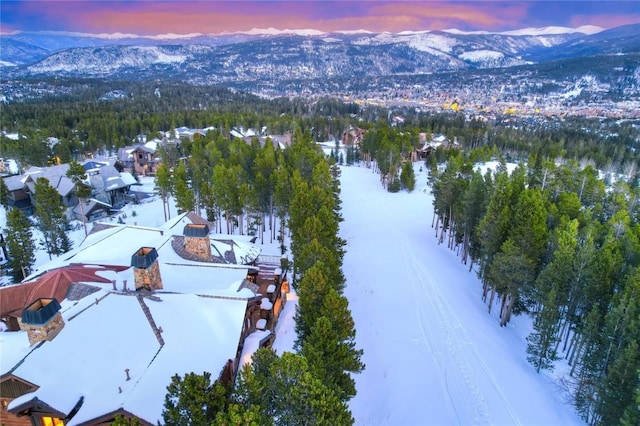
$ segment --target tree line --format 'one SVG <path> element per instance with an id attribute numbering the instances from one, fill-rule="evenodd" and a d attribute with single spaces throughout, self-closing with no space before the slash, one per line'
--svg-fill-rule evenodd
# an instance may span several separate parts
<path id="1" fill-rule="evenodd" d="M 552 161 L 541 149 L 510 172 L 504 158 L 495 171 L 488 170 L 483 174 L 470 159 L 478 154 L 451 150 L 445 163 L 431 169 L 429 180 L 433 195 L 433 224 L 438 242 L 457 252 L 470 271 L 475 270 L 482 283 L 481 294 L 489 312 L 497 308 L 501 326 L 506 325 L 514 314 L 528 314 L 533 320 L 533 330 L 527 339 L 527 359 L 537 371 L 554 368 L 554 362 L 563 357 L 571 367 L 566 384 L 579 414 L 590 424 L 638 424 L 640 417 L 637 401 L 640 388 L 640 207 L 638 203 L 640 191 L 635 179 L 615 181 L 608 189 L 593 166 L 580 167 L 576 160 Z"/>
<path id="2" fill-rule="evenodd" d="M 250 425 L 354 424 L 347 403 L 357 393 L 352 376 L 365 368 L 361 361 L 362 351 L 355 347 L 355 327 L 343 291 L 345 280 L 341 270 L 345 242 L 338 237 L 340 210 L 339 169 L 318 150 L 309 133 L 297 133 L 291 146 L 273 156 L 270 143 L 261 149 L 254 160 L 257 164 L 248 185 L 273 177 L 273 196 L 281 200 L 275 203 L 280 214 L 281 238 L 285 235 L 285 225 L 290 233 L 293 262 L 291 271 L 292 283 L 299 297 L 295 318 L 297 336 L 294 353 L 286 352 L 279 357 L 272 349 L 260 349 L 253 355 L 251 363 L 244 366 L 239 373 L 235 386 L 224 385 L 212 379 L 209 372 L 174 376 L 168 388 L 163 419 L 167 425 L 243 424 Z M 224 168 L 240 167 L 241 156 L 237 155 L 225 160 Z M 266 176 L 261 174 L 265 170 L 271 170 Z M 265 201 L 271 198 L 265 192 Z"/>

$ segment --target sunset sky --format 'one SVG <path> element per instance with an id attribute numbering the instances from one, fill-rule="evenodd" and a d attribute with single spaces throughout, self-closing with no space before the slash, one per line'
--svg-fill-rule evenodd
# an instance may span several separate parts
<path id="1" fill-rule="evenodd" d="M 398 1 L 366 0 L 230 1 L 160 1 L 154 0 L 118 1 L 77 0 L 73 1 L 51 0 L 0 0 L 0 32 L 5 34 L 17 31 L 62 31 L 88 33 L 128 33 L 142 35 L 203 33 L 216 34 L 224 32 L 247 31 L 253 28 L 314 29 L 323 31 L 364 29 L 375 32 L 388 31 L 448 29 L 502 31 L 531 27 L 556 26 L 577 27 L 583 25 L 594 25 L 606 28 L 640 22 L 640 1 L 608 1 L 604 0 L 586 1 L 501 1 Z"/>

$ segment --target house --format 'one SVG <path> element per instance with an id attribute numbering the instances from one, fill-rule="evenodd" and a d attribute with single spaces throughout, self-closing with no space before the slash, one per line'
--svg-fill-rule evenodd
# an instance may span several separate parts
<path id="1" fill-rule="evenodd" d="M 342 145 L 351 145 L 359 147 L 365 134 L 365 130 L 360 128 L 355 128 L 351 126 L 348 130 L 343 132 L 342 137 Z"/>
<path id="2" fill-rule="evenodd" d="M 130 172 L 119 172 L 114 165 L 107 162 L 88 161 L 82 165 L 87 174 L 87 184 L 92 187 L 92 198 L 99 202 L 117 209 L 125 205 L 127 200 L 127 196 L 132 185 L 138 184 L 136 179 Z"/>
<path id="3" fill-rule="evenodd" d="M 133 146 L 129 146 L 119 149 L 117 154 L 118 160 L 124 167 L 124 170 L 139 175 L 147 176 L 150 175 L 155 175 L 159 159 L 156 154 L 156 148 L 152 146 L 148 146 L 149 143 Z"/>
<path id="4" fill-rule="evenodd" d="M 36 180 L 41 177 L 47 179 L 49 183 L 58 193 L 63 204 L 67 207 L 72 207 L 76 205 L 78 201 L 74 189 L 74 184 L 70 178 L 66 176 L 70 164 L 62 164 L 46 167 L 39 167 L 35 166 L 25 170 L 24 177 L 24 182 L 25 188 L 31 199 L 31 204 L 35 206 L 35 201 L 34 199 Z"/>
<path id="5" fill-rule="evenodd" d="M 130 173 L 118 171 L 110 161 L 89 160 L 82 164 L 87 174 L 86 184 L 92 187 L 92 194 L 90 199 L 86 200 L 84 205 L 80 206 L 75 191 L 75 186 L 70 178 L 65 175 L 69 168 L 68 164 L 57 165 L 48 167 L 32 167 L 26 170 L 23 175 L 10 176 L 3 178 L 8 190 L 9 205 L 21 209 L 27 214 L 33 214 L 35 207 L 35 185 L 38 178 L 42 177 L 48 180 L 49 184 L 59 193 L 61 201 L 70 211 L 72 218 L 79 220 L 83 219 L 90 221 L 107 216 L 115 209 L 122 207 L 126 202 L 130 187 L 138 182 Z"/>
<path id="6" fill-rule="evenodd" d="M 424 159 L 428 157 L 430 153 L 436 150 L 437 148 L 442 147 L 447 150 L 454 148 L 461 148 L 455 136 L 453 142 L 446 136 L 442 134 L 432 134 L 430 140 L 427 140 L 426 133 L 421 133 L 419 136 L 419 145 L 416 149 L 416 154 L 417 158 Z"/>
<path id="7" fill-rule="evenodd" d="M 18 208 L 28 215 L 33 214 L 35 209 L 31 201 L 30 195 L 27 191 L 24 181 L 25 177 L 22 175 L 15 175 L 2 178 L 8 190 L 8 203 L 10 207 Z"/>
<path id="8" fill-rule="evenodd" d="M 246 242 L 210 234 L 210 224 L 191 213 L 176 217 L 159 228 L 153 228 L 110 224 L 89 235 L 79 247 L 39 268 L 24 283 L 0 288 L 0 301 L 11 291 L 16 302 L 13 307 L 2 305 L 2 318 L 19 311 L 20 331 L 0 332 L 0 395 L 7 410 L 0 412 L 2 424 L 42 424 L 94 425 L 110 423 L 119 413 L 127 418 L 138 417 L 144 425 L 152 425 L 161 421 L 166 388 L 173 375 L 207 371 L 222 381 L 232 381 L 243 362 L 259 347 L 272 344 L 275 325 L 288 288 L 278 256 L 263 257 L 258 248 Z M 27 295 L 18 301 L 17 293 Z"/>
<path id="9" fill-rule="evenodd" d="M 287 147 L 291 145 L 291 141 L 292 139 L 290 133 L 285 135 L 281 135 L 257 136 L 243 136 L 242 139 L 250 146 L 253 142 L 254 138 L 256 138 L 260 147 L 264 147 L 268 142 L 277 150 L 283 150 Z M 239 135 L 234 137 L 240 137 Z"/>

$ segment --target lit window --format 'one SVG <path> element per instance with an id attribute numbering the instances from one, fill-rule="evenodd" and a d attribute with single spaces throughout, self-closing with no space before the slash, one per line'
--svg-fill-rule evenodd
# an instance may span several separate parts
<path id="1" fill-rule="evenodd" d="M 60 419 L 54 417 L 50 417 L 48 416 L 46 417 L 42 417 L 40 422 L 41 426 L 64 426 L 64 422 Z"/>

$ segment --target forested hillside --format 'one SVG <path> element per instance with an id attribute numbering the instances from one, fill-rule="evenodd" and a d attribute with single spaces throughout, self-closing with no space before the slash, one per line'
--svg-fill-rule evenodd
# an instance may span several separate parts
<path id="1" fill-rule="evenodd" d="M 346 404 L 356 393 L 351 374 L 363 370 L 347 299 L 342 294 L 344 279 L 341 271 L 344 241 L 337 236 L 340 219 L 338 168 L 324 158 L 314 142 L 344 139 L 348 146 L 346 164 L 361 160 L 380 173 L 381 184 L 390 191 L 412 190 L 412 177 L 406 165 L 420 144 L 438 133 L 458 142 L 456 148 L 435 147 L 426 158 L 434 200 L 433 226 L 443 247 L 454 250 L 484 284 L 478 302 L 500 311 L 501 325 L 506 325 L 513 315 L 531 315 L 535 327 L 528 340 L 528 360 L 536 370 L 551 369 L 558 358 L 565 358 L 571 367 L 569 389 L 579 412 L 589 424 L 638 424 L 639 416 L 637 399 L 640 392 L 640 188 L 638 184 L 638 128 L 632 121 L 578 118 L 501 116 L 490 122 L 452 112 L 428 115 L 408 108 L 361 107 L 327 98 L 263 99 L 232 91 L 164 82 L 130 86 L 126 83 L 86 83 L 51 81 L 52 95 L 39 99 L 1 105 L 0 123 L 3 132 L 20 134 L 18 138 L 1 137 L 0 156 L 16 158 L 23 166 L 65 163 L 89 155 L 110 155 L 142 134 L 153 135 L 182 126 L 194 128 L 215 127 L 214 131 L 183 140 L 177 153 L 165 151 L 156 177 L 159 194 L 174 196 L 179 211 L 195 210 L 229 232 L 247 232 L 282 241 L 290 235 L 294 283 L 301 299 L 297 313 L 298 356 L 279 358 L 267 351 L 259 353 L 251 367 L 243 370 L 237 391 L 226 390 L 228 414 L 275 419 L 304 415 L 300 412 L 269 412 L 276 394 L 290 394 L 288 374 L 295 374 L 306 391 L 330 405 L 314 405 L 313 397 L 304 401 L 319 419 L 339 418 L 342 425 L 353 421 Z M 266 129 L 269 135 L 291 133 L 293 144 L 284 150 L 230 137 L 234 127 Z M 476 163 L 493 159 L 503 162 L 495 173 L 475 170 Z M 359 146 L 354 145 L 350 131 L 357 128 L 364 134 Z M 520 164 L 513 172 L 507 172 L 506 161 Z M 282 381 L 268 381 L 268 374 L 278 376 Z M 403 120 L 392 125 L 393 116 L 403 116 Z M 49 144 L 49 137 L 59 138 L 58 144 Z M 74 88 L 61 96 L 63 87 Z"/>

